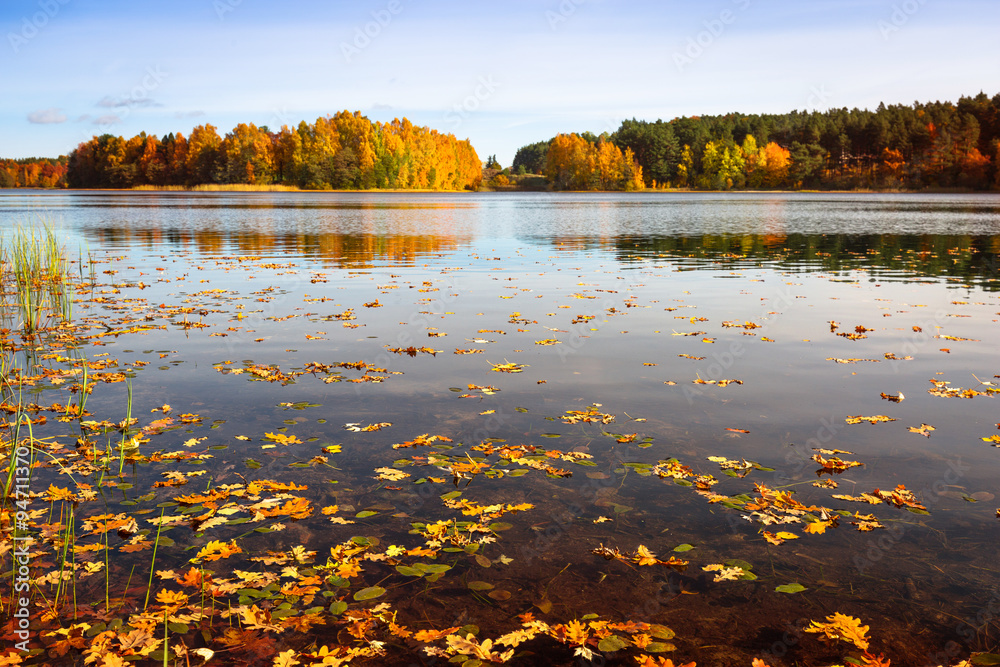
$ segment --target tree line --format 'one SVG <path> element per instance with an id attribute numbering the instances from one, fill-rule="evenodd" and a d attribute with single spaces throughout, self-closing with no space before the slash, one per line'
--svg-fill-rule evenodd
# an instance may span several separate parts
<path id="1" fill-rule="evenodd" d="M 65 187 L 67 170 L 67 158 L 63 156 L 57 159 L 41 158 L 7 159 L 0 159 L 0 188 L 46 188 Z"/>
<path id="2" fill-rule="evenodd" d="M 425 127 L 415 126 L 407 119 L 373 123 L 359 113 L 345 111 L 291 128 L 284 126 L 277 132 L 250 124 L 240 124 L 222 137 L 212 124 L 196 126 L 187 137 L 178 132 L 159 137 L 144 132 L 130 138 L 105 133 L 79 145 L 65 160 L 62 181 L 51 185 L 78 188 L 131 188 L 137 186 L 191 186 L 209 184 L 287 185 L 307 189 L 362 189 L 385 188 L 458 190 L 479 188 L 482 169 L 479 157 L 469 141 Z M 11 186 L 24 186 L 20 180 Z"/>
<path id="3" fill-rule="evenodd" d="M 507 178 L 513 174 L 537 174 L 536 181 L 553 190 L 630 190 L 665 187 L 704 189 L 921 189 L 958 188 L 980 190 L 1000 188 L 1000 93 L 991 98 L 982 93 L 952 101 L 880 106 L 875 110 L 794 111 L 784 114 L 740 114 L 682 117 L 667 121 L 626 120 L 612 133 L 563 134 L 519 148 L 511 167 L 503 171 L 493 155 L 485 171 L 489 184 L 517 188 Z M 305 189 L 477 189 L 484 180 L 484 169 L 471 143 L 403 119 L 374 124 L 359 113 L 345 111 L 275 132 L 250 124 L 241 124 L 222 137 L 211 124 L 195 127 L 187 138 L 180 133 L 159 137 L 142 133 L 129 139 L 106 134 L 79 145 L 69 156 L 55 159 L 0 160 L 0 187 L 82 187 L 189 186 L 207 184 L 289 185 Z"/>
<path id="4" fill-rule="evenodd" d="M 962 97 L 957 103 L 939 102 L 887 106 L 881 103 L 875 111 L 843 108 L 823 112 L 795 111 L 784 114 L 739 114 L 684 117 L 666 121 L 625 120 L 616 131 L 597 136 L 590 133 L 562 135 L 519 148 L 510 169 L 516 174 L 541 174 L 552 189 L 635 189 L 637 173 L 644 187 L 682 187 L 704 189 L 768 188 L 885 189 L 964 188 L 982 190 L 1000 187 L 1000 93 L 992 98 L 982 93 L 974 97 Z M 606 152 L 611 145 L 620 150 L 624 161 L 630 153 L 634 160 L 629 179 L 608 182 L 600 159 L 581 159 L 580 155 Z"/>

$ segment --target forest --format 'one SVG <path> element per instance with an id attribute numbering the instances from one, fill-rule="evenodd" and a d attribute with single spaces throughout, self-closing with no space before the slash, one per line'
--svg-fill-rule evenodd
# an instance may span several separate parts
<path id="1" fill-rule="evenodd" d="M 843 108 L 819 112 L 793 111 L 787 114 L 695 116 L 663 121 L 625 120 L 616 131 L 596 136 L 591 133 L 564 134 L 519 148 L 510 169 L 513 175 L 543 174 L 551 190 L 637 189 L 638 183 L 625 177 L 609 184 L 605 162 L 597 157 L 615 150 L 635 158 L 629 173 L 640 176 L 645 188 L 669 187 L 714 190 L 743 189 L 872 189 L 909 190 L 954 188 L 984 190 L 1000 187 L 1000 93 L 991 98 L 982 93 L 974 97 L 962 97 L 957 104 L 946 102 L 886 106 L 882 103 L 875 111 Z"/>
<path id="2" fill-rule="evenodd" d="M 67 158 L 0 160 L 0 187 L 72 187 L 79 188 L 186 187 L 217 184 L 280 185 L 306 189 L 408 189 L 475 190 L 484 185 L 498 189 L 543 187 L 552 190 L 633 190 L 669 188 L 708 190 L 752 189 L 893 190 L 988 190 L 1000 187 L 1000 95 L 980 94 L 951 101 L 878 106 L 876 110 L 793 111 L 785 114 L 740 114 L 681 117 L 669 121 L 625 120 L 612 134 L 568 133 L 521 147 L 506 170 L 492 156 L 485 167 L 469 141 L 403 120 L 373 123 L 358 112 L 346 111 L 278 131 L 242 123 L 222 137 L 211 124 L 195 127 L 187 137 L 178 132 L 159 137 L 142 133 L 130 138 L 105 134 L 79 145 Z"/>
<path id="3" fill-rule="evenodd" d="M 7 159 L 0 159 L 0 188 L 43 188 L 66 187 L 67 158 L 63 156 L 57 159 L 39 158 Z"/>
<path id="4" fill-rule="evenodd" d="M 211 184 L 284 185 L 306 189 L 361 189 L 384 188 L 458 190 L 478 188 L 481 177 L 481 161 L 470 143 L 425 127 L 417 127 L 406 119 L 374 124 L 358 112 L 343 111 L 332 116 L 318 118 L 312 125 L 302 121 L 295 129 L 284 126 L 277 132 L 243 122 L 222 137 L 210 123 L 195 127 L 187 137 L 180 132 L 159 137 L 142 133 L 130 138 L 105 134 L 80 144 L 66 159 L 62 182 L 52 184 L 17 180 L 16 187 L 68 186 L 74 188 L 131 188 L 139 186 L 193 186 Z"/>

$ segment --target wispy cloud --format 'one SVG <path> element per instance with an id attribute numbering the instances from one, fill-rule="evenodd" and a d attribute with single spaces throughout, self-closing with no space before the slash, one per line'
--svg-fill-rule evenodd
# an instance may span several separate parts
<path id="1" fill-rule="evenodd" d="M 29 122 L 35 124 L 58 124 L 67 121 L 67 116 L 61 112 L 58 108 L 52 107 L 46 109 L 30 112 L 27 117 Z"/>
<path id="2" fill-rule="evenodd" d="M 163 105 L 147 97 L 139 98 L 128 97 L 120 99 L 106 96 L 97 102 L 97 106 L 105 108 L 138 107 L 159 107 Z"/>
<path id="3" fill-rule="evenodd" d="M 103 115 L 95 119 L 93 122 L 96 125 L 100 125 L 105 126 L 110 125 L 121 122 L 121 118 L 114 114 L 106 114 L 108 115 Z"/>

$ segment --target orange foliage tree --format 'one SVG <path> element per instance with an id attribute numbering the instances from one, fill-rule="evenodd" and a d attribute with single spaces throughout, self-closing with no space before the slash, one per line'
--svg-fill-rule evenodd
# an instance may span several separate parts
<path id="1" fill-rule="evenodd" d="M 277 133 L 253 124 L 240 124 L 222 138 L 211 124 L 195 127 L 187 138 L 179 133 L 159 138 L 142 133 L 128 140 L 106 134 L 79 145 L 69 156 L 67 178 L 73 187 L 131 187 L 137 185 L 195 185 L 208 183 L 283 184 L 309 189 L 360 189 L 385 188 L 456 190 L 479 188 L 482 165 L 476 152 L 468 140 L 460 141 L 453 136 L 425 127 L 416 127 L 406 118 L 388 123 L 373 123 L 359 112 L 344 111 L 290 128 L 284 125 Z"/>
<path id="2" fill-rule="evenodd" d="M 14 160 L 12 159 L 0 160 L 0 188 L 24 187 L 29 188 L 58 188 L 66 186 L 67 158 L 63 157 L 57 159 L 44 159 L 34 158 Z"/>
<path id="3" fill-rule="evenodd" d="M 627 147 L 624 153 L 619 147 L 602 136 L 595 143 L 575 133 L 567 135 L 559 134 L 549 144 L 544 172 L 547 180 L 555 190 L 637 190 L 643 188 L 642 168 L 636 163 L 632 150 Z"/>

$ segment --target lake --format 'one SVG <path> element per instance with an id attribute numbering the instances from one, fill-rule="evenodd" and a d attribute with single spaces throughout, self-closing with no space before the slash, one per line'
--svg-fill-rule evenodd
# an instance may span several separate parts
<path id="1" fill-rule="evenodd" d="M 73 612 L 97 634 L 121 617 L 132 629 L 170 614 L 171 643 L 222 651 L 214 661 L 264 664 L 290 648 L 308 665 L 320 646 L 376 664 L 509 658 L 513 664 L 635 664 L 634 655 L 652 654 L 701 665 L 820 665 L 862 657 L 861 646 L 804 630 L 839 611 L 868 625 L 869 661 L 882 652 L 897 665 L 948 665 L 1000 645 L 1000 498 L 1000 196 L 889 194 L 555 194 L 58 192 L 2 191 L 0 228 L 8 241 L 17 225 L 50 224 L 71 258 L 76 283 L 71 326 L 31 339 L 17 337 L 18 309 L 4 309 L 6 368 L 22 368 L 21 401 L 37 403 L 33 436 L 53 452 L 32 475 L 33 577 L 75 568 Z M 41 631 L 73 622 L 65 608 L 58 622 L 33 609 L 34 647 L 55 642 Z M 58 599 L 58 575 L 38 582 L 37 601 Z M 79 402 L 89 381 L 92 390 L 75 422 L 62 408 Z M 223 634 L 242 604 L 240 630 Z M 157 590 L 187 591 L 176 604 Z M 6 399 L 13 402 L 19 386 L 9 378 Z"/>

